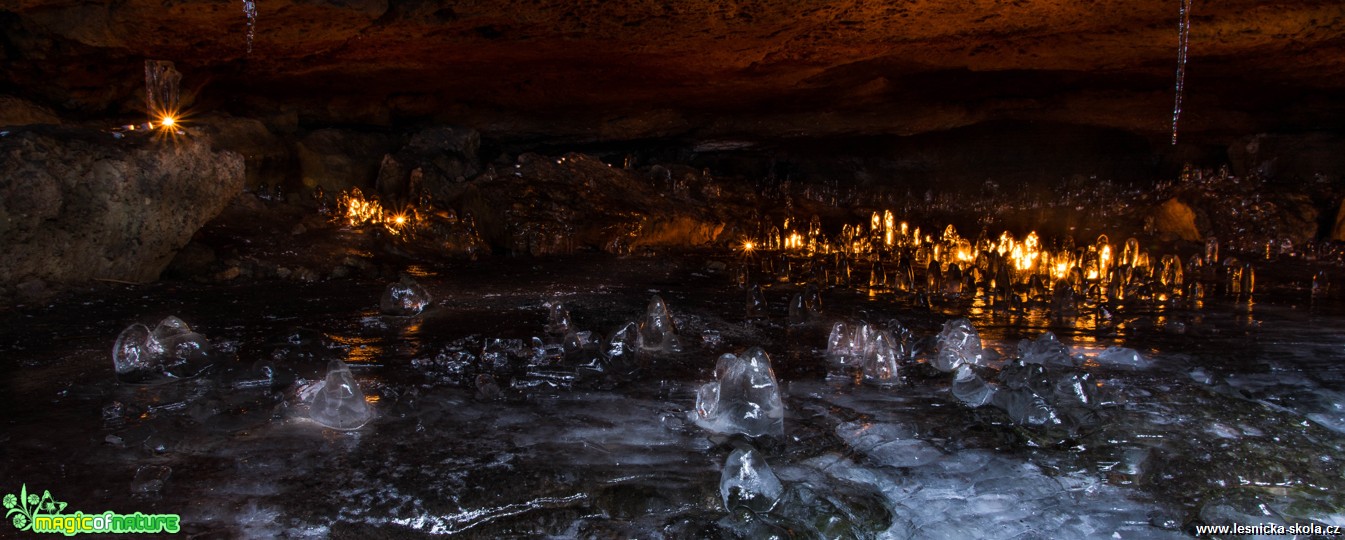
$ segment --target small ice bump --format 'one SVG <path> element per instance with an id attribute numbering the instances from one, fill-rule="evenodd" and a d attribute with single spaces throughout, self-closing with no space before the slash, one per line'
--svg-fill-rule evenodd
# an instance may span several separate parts
<path id="1" fill-rule="evenodd" d="M 169 466 L 153 465 L 145 465 L 138 468 L 134 478 L 131 484 L 131 490 L 133 494 L 147 495 L 159 493 L 165 486 L 171 474 L 172 470 Z"/>
<path id="2" fill-rule="evenodd" d="M 1051 424 L 1059 424 L 1060 420 L 1054 411 L 1041 396 L 1025 388 L 997 391 L 992 398 L 995 405 L 1005 411 L 1015 423 L 1020 425 L 1041 426 Z"/>
<path id="3" fill-rule="evenodd" d="M 674 322 L 661 296 L 654 295 L 649 303 L 644 320 L 639 324 L 638 345 L 641 350 L 656 351 L 678 352 L 681 348 L 678 339 Z"/>
<path id="4" fill-rule="evenodd" d="M 937 338 L 938 346 L 938 352 L 932 362 L 933 367 L 944 372 L 950 372 L 963 364 L 981 364 L 983 356 L 982 344 L 976 329 L 966 318 L 947 321 Z"/>
<path id="5" fill-rule="evenodd" d="M 427 291 L 410 277 L 403 277 L 399 282 L 388 285 L 380 301 L 380 311 L 388 315 L 407 316 L 419 314 L 431 301 L 431 297 Z"/>
<path id="6" fill-rule="evenodd" d="M 1114 346 L 1106 349 L 1097 355 L 1096 360 L 1099 364 L 1110 367 L 1137 369 L 1144 369 L 1150 367 L 1151 362 L 1146 359 L 1133 349 Z"/>
<path id="7" fill-rule="evenodd" d="M 373 411 L 365 400 L 364 395 L 349 368 L 342 360 L 332 360 L 329 365 L 329 369 L 322 387 L 317 389 L 310 407 L 310 415 L 313 420 L 327 427 L 340 430 L 353 430 L 362 427 L 373 417 Z"/>
<path id="8" fill-rule="evenodd" d="M 736 508 L 743 507 L 759 513 L 768 512 L 774 508 L 784 492 L 783 485 L 757 450 L 750 448 L 739 448 L 729 455 L 722 470 L 720 490 L 725 509 L 731 512 Z"/>
<path id="9" fill-rule="evenodd" d="M 175 316 L 170 316 L 162 320 L 152 332 L 143 324 L 132 324 L 119 335 L 113 349 L 114 370 L 122 381 L 138 382 L 154 376 L 165 376 L 171 378 L 188 378 L 196 376 L 211 366 L 210 343 L 203 335 L 193 332 L 187 324 Z"/>
<path id="10" fill-rule="evenodd" d="M 697 401 L 691 420 L 706 430 L 721 434 L 743 434 L 750 437 L 769 436 L 782 437 L 784 409 L 777 381 L 766 353 L 755 346 L 739 357 L 728 352 L 719 358 L 715 371 L 716 380 L 701 386 L 697 392 Z"/>

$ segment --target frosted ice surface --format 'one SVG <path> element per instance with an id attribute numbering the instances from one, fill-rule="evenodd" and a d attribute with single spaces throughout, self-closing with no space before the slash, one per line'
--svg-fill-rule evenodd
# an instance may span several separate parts
<path id="1" fill-rule="evenodd" d="M 782 438 L 784 410 L 777 381 L 770 364 L 770 359 L 762 349 L 754 347 L 739 357 L 730 353 L 720 356 L 715 371 L 716 380 L 701 386 L 697 392 L 697 403 L 691 419 L 705 430 L 721 434 L 739 433 L 753 437 L 768 435 Z"/>
<path id="2" fill-rule="evenodd" d="M 784 491 L 783 486 L 778 478 L 758 451 L 751 448 L 739 448 L 729 455 L 722 470 L 720 490 L 725 509 L 730 511 L 739 507 L 745 507 L 756 512 L 767 512 L 774 508 Z"/>
<path id="3" fill-rule="evenodd" d="M 348 366 L 342 360 L 332 360 L 329 365 L 329 369 L 322 387 L 317 390 L 310 407 L 310 415 L 313 420 L 327 427 L 340 430 L 353 430 L 362 427 L 373 417 L 373 411 L 365 400 L 364 395 Z"/>
<path id="4" fill-rule="evenodd" d="M 1097 355 L 1096 360 L 1099 364 L 1110 367 L 1119 367 L 1135 369 L 1142 369 L 1150 367 L 1151 363 L 1136 351 L 1132 349 L 1114 346 L 1106 349 Z"/>
<path id="5" fill-rule="evenodd" d="M 408 277 L 404 277 L 397 283 L 390 284 L 386 289 L 380 301 L 380 310 L 384 313 L 390 315 L 405 316 L 416 315 L 431 303 L 431 297 L 425 289 L 412 279 Z"/>
<path id="6" fill-rule="evenodd" d="M 958 366 L 965 363 L 974 364 L 982 363 L 983 351 L 978 332 L 966 318 L 947 321 L 938 337 L 938 352 L 932 362 L 933 367 L 945 372 L 951 372 Z"/>
<path id="7" fill-rule="evenodd" d="M 855 450 L 866 455 L 870 461 L 883 466 L 894 467 L 921 467 L 940 461 L 945 455 L 932 445 L 915 437 L 914 429 L 897 424 L 858 422 L 844 422 L 836 427 L 836 433 Z"/>
<path id="8" fill-rule="evenodd" d="M 638 345 L 641 350 L 675 352 L 680 351 L 680 344 L 677 336 L 674 322 L 663 299 L 655 294 L 649 303 L 644 320 L 639 324 Z"/>
<path id="9" fill-rule="evenodd" d="M 974 408 L 982 406 L 989 402 L 995 393 L 995 389 L 979 376 L 970 365 L 963 364 L 956 369 L 954 380 L 950 388 L 953 395 L 960 401 Z"/>

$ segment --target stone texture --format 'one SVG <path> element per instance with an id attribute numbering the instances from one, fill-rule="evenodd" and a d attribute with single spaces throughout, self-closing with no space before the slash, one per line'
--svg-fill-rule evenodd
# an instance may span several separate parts
<path id="1" fill-rule="evenodd" d="M 60 120 L 50 109 L 13 96 L 0 95 L 0 128 L 38 124 L 61 124 Z"/>
<path id="2" fill-rule="evenodd" d="M 1340 241 L 1345 241 L 1345 200 L 1342 200 L 1339 206 L 1330 238 L 1331 240 Z"/>
<path id="3" fill-rule="evenodd" d="M 247 53 L 245 18 L 237 3 L 201 0 L 94 2 L 86 0 L 10 0 L 0 12 L 6 48 L 0 75 L 29 96 L 44 96 L 47 105 L 89 112 L 135 110 L 143 58 L 173 59 L 184 74 L 184 84 L 201 86 L 198 106 L 269 115 L 292 106 L 300 117 L 314 123 L 374 125 L 427 120 L 472 125 L 485 132 L 600 139 L 753 133 L 767 136 L 931 132 L 993 120 L 1046 121 L 1113 127 L 1161 137 L 1170 127 L 1179 2 L 1168 0 L 998 0 L 878 2 L 819 0 L 600 2 L 593 0 L 505 0 L 497 2 L 275 0 L 258 3 L 254 49 Z M 1184 129 L 1190 133 L 1250 133 L 1338 127 L 1345 116 L 1337 98 L 1345 85 L 1345 4 L 1311 0 L 1198 2 L 1193 17 Z"/>
<path id="4" fill-rule="evenodd" d="M 263 122 L 254 119 L 229 117 L 225 116 L 192 121 L 193 130 L 209 135 L 215 148 L 232 151 L 241 155 L 245 162 L 246 187 L 252 189 L 284 183 L 290 175 L 292 151 L 286 141 L 271 132 Z"/>
<path id="5" fill-rule="evenodd" d="M 373 187 L 384 156 L 396 143 L 391 136 L 343 129 L 320 129 L 310 133 L 297 143 L 296 152 L 301 170 L 303 186 L 310 189 L 320 186 L 328 193 L 333 194 L 355 187 L 367 192 Z"/>
<path id="6" fill-rule="evenodd" d="M 170 141 L 135 135 L 118 140 L 108 133 L 52 127 L 20 130 L 0 139 L 0 239 L 5 255 L 0 261 L 0 284 L 10 285 L 38 278 L 52 284 L 80 282 L 96 278 L 141 282 L 156 279 L 180 249 L 204 223 L 216 215 L 243 187 L 243 158 L 234 152 L 213 151 L 208 139 L 191 137 Z"/>
<path id="7" fill-rule="evenodd" d="M 1153 213 L 1154 224 L 1156 231 L 1163 235 L 1189 241 L 1201 241 L 1204 237 L 1196 226 L 1196 214 L 1192 208 L 1176 198 L 1172 198 L 1160 205 Z"/>
<path id="8" fill-rule="evenodd" d="M 378 193 L 391 200 L 404 200 L 421 193 L 442 197 L 451 192 L 453 185 L 474 177 L 481 171 L 478 155 L 480 148 L 480 133 L 470 128 L 442 126 L 422 130 L 412 136 L 407 144 L 394 155 L 385 156 L 379 170 L 377 185 Z"/>

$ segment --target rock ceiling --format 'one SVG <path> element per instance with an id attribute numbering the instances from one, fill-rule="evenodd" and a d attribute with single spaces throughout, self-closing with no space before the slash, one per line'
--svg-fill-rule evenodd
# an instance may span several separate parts
<path id="1" fill-rule="evenodd" d="M 242 1 L 142 0 L 7 0 L 0 8 L 3 42 L 0 90 L 77 117 L 130 113 L 138 106 L 144 58 L 176 61 L 196 109 L 263 115 L 292 111 L 312 122 L 351 125 L 436 121 L 465 123 L 502 133 L 544 133 L 613 139 L 689 134 L 706 137 L 924 133 L 997 120 L 1066 123 L 1117 128 L 1158 138 L 1170 129 L 1180 1 L 1120 0 L 930 0 L 582 1 L 257 0 L 253 49 L 247 52 L 247 20 Z M 1345 116 L 1345 4 L 1304 0 L 1194 1 L 1183 129 L 1199 136 L 1224 137 L 1267 131 L 1335 129 Z"/>

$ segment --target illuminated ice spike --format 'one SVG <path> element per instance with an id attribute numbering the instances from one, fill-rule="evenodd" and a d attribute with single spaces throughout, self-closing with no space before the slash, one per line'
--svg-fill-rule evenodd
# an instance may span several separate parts
<path id="1" fill-rule="evenodd" d="M 990 402 L 994 395 L 996 389 L 979 376 L 970 365 L 964 364 L 956 368 L 953 382 L 950 388 L 951 392 L 955 398 L 973 408 L 980 407 Z"/>
<path id="2" fill-rule="evenodd" d="M 760 452 L 751 447 L 737 449 L 729 455 L 722 470 L 721 477 L 720 491 L 726 510 L 731 512 L 737 508 L 743 507 L 758 513 L 768 512 L 776 506 L 784 491 L 783 485 L 771 469 Z"/>
<path id="3" fill-rule="evenodd" d="M 648 305 L 645 318 L 640 324 L 637 344 L 641 350 L 676 352 L 681 350 L 674 322 L 668 311 L 665 303 L 660 296 L 655 294 Z"/>
<path id="4" fill-rule="evenodd" d="M 977 330 L 966 318 L 947 321 L 937 338 L 938 348 L 938 353 L 931 362 L 932 366 L 943 372 L 950 372 L 963 364 L 982 364 L 983 352 L 982 345 Z"/>
<path id="5" fill-rule="evenodd" d="M 322 385 L 316 392 L 310 407 L 310 417 L 316 422 L 327 427 L 340 430 L 353 430 L 362 427 L 373 417 L 373 411 L 366 401 L 363 393 L 347 365 L 342 360 L 331 360 L 328 372 Z"/>
<path id="6" fill-rule="evenodd" d="M 758 347 L 753 347 L 740 356 L 729 353 L 722 355 L 718 360 L 715 371 L 716 380 L 702 385 L 698 390 L 695 410 L 691 414 L 692 420 L 698 425 L 711 432 L 724 435 L 741 434 L 751 437 L 770 436 L 783 437 L 784 429 L 783 423 L 784 409 L 777 381 L 766 353 Z"/>
<path id="7" fill-rule="evenodd" d="M 404 277 L 397 283 L 390 284 L 386 289 L 380 301 L 380 309 L 384 314 L 400 316 L 409 316 L 419 314 L 431 301 L 431 297 L 425 289 L 409 277 Z"/>
<path id="8" fill-rule="evenodd" d="M 257 15 L 257 9 L 255 0 L 243 0 L 243 10 L 247 21 L 246 42 L 246 50 L 249 55 L 252 51 L 254 38 L 255 26 Z"/>

